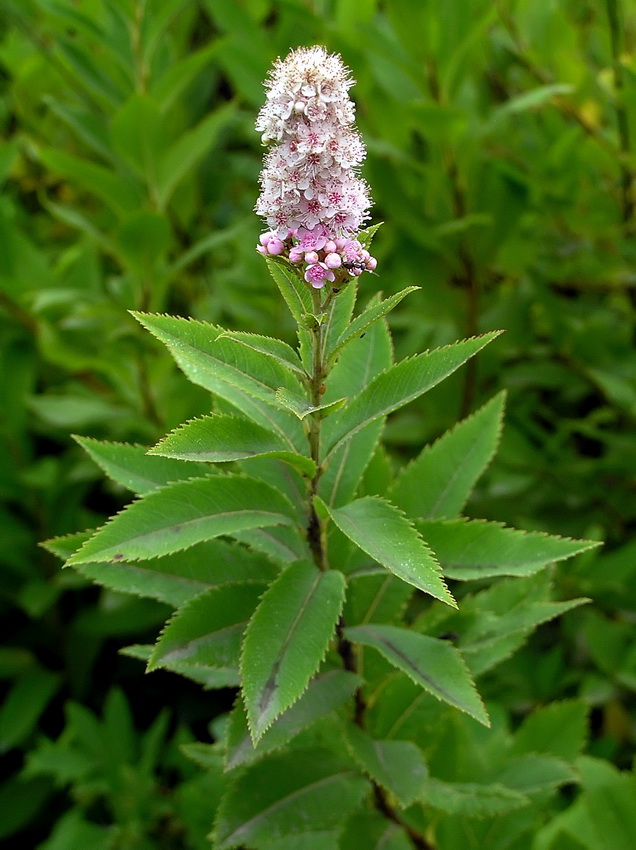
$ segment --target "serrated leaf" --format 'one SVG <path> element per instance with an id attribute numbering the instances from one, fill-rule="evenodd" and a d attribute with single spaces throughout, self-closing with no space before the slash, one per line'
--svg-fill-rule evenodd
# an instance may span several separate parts
<path id="1" fill-rule="evenodd" d="M 284 388 L 279 388 L 276 393 L 276 397 L 277 401 L 292 412 L 298 419 L 302 420 L 311 414 L 320 412 L 323 417 L 328 411 L 332 413 L 343 407 L 349 399 L 342 398 L 319 405 L 312 405 L 302 393 Z"/>
<path id="2" fill-rule="evenodd" d="M 289 268 L 286 260 L 279 260 L 267 258 L 266 262 L 271 276 L 278 287 L 294 318 L 299 326 L 303 327 L 305 315 L 312 312 L 313 304 L 311 295 L 307 288 L 299 279 L 295 271 Z"/>
<path id="3" fill-rule="evenodd" d="M 279 749 L 303 730 L 350 700 L 356 689 L 364 682 L 359 676 L 344 670 L 331 670 L 314 678 L 300 698 L 265 731 L 256 749 L 252 742 L 243 705 L 239 702 L 233 710 L 228 728 L 226 759 L 226 770 L 230 770 L 240 765 L 249 763 L 272 751 Z"/>
<path id="4" fill-rule="evenodd" d="M 167 316 L 133 313 L 134 317 L 158 339 L 166 345 L 179 366 L 193 383 L 200 385 L 233 404 L 244 415 L 282 437 L 290 451 L 295 452 L 307 444 L 301 424 L 293 415 L 280 407 L 275 398 L 276 389 L 282 386 L 293 387 L 298 383 L 290 372 L 272 359 L 222 337 L 224 330 L 211 324 Z"/>
<path id="5" fill-rule="evenodd" d="M 194 665 L 184 661 L 173 660 L 162 662 L 161 668 L 194 681 L 206 690 L 214 690 L 229 687 L 239 687 L 240 681 L 238 663 L 226 668 L 216 668 L 202 664 Z M 121 654 L 147 663 L 154 649 L 154 645 L 131 645 L 120 650 Z"/>
<path id="6" fill-rule="evenodd" d="M 318 830 L 314 831 L 294 833 L 293 835 L 283 838 L 276 838 L 259 842 L 259 850 L 341 850 L 339 838 L 339 830 Z"/>
<path id="7" fill-rule="evenodd" d="M 101 469 L 113 480 L 136 494 L 141 495 L 168 483 L 195 477 L 203 477 L 209 474 L 211 470 L 189 463 L 183 463 L 174 460 L 148 456 L 146 447 L 122 443 L 105 442 L 90 438 L 73 435 L 75 440 L 90 456 Z"/>
<path id="8" fill-rule="evenodd" d="M 473 676 L 481 674 L 512 654 L 524 641 L 535 627 L 589 601 L 581 598 L 560 602 L 550 600 L 550 577 L 541 572 L 529 578 L 502 579 L 493 586 L 473 596 L 463 598 L 458 623 L 450 622 L 449 627 L 459 633 L 461 650 Z"/>
<path id="9" fill-rule="evenodd" d="M 329 508 L 321 501 L 324 509 L 341 531 L 361 549 L 392 573 L 411 585 L 452 606 L 456 605 L 441 576 L 441 569 L 433 554 L 412 525 L 396 507 L 389 502 L 377 496 L 367 496 L 339 508 Z"/>
<path id="10" fill-rule="evenodd" d="M 587 732 L 589 705 L 582 700 L 568 700 L 540 707 L 536 709 L 525 719 L 515 734 L 511 754 L 532 753 L 546 753 L 570 761 L 578 757 L 585 746 Z"/>
<path id="11" fill-rule="evenodd" d="M 342 351 L 337 363 L 329 376 L 326 396 L 328 400 L 342 396 L 354 398 L 370 383 L 374 376 L 391 365 L 393 358 L 392 344 L 386 321 L 382 320 L 371 327 L 363 339 L 356 339 Z M 319 495 L 331 506 L 338 507 L 351 501 L 354 497 L 361 478 L 376 448 L 384 427 L 384 417 L 369 425 L 334 451 L 320 480 Z M 323 423 L 323 437 L 328 441 L 331 431 L 331 418 Z"/>
<path id="12" fill-rule="evenodd" d="M 526 532 L 506 527 L 498 523 L 475 520 L 433 520 L 416 521 L 415 526 L 438 557 L 445 575 L 452 579 L 467 580 L 487 578 L 501 575 L 518 576 L 532 575 L 550 563 L 571 557 L 598 545 L 595 541 L 574 540 L 550 535 L 540 532 Z"/>
<path id="13" fill-rule="evenodd" d="M 400 580 L 390 573 L 383 571 L 381 575 L 358 575 L 354 573 L 348 575 L 349 587 L 344 617 L 347 623 L 351 625 L 363 624 L 369 622 L 396 623 L 413 591 L 412 586 Z"/>
<path id="14" fill-rule="evenodd" d="M 348 746 L 362 770 L 376 782 L 395 796 L 403 808 L 407 808 L 422 795 L 428 775 L 428 770 L 423 754 L 416 744 L 410 741 L 375 740 L 353 723 L 348 723 L 346 733 Z"/>
<path id="15" fill-rule="evenodd" d="M 372 422 L 398 409 L 421 395 L 451 374 L 478 351 L 498 336 L 500 332 L 492 332 L 478 337 L 471 338 L 400 362 L 376 377 L 363 392 L 336 416 L 330 441 L 325 446 L 326 461 L 342 442 L 348 439 Z"/>
<path id="16" fill-rule="evenodd" d="M 551 755 L 532 753 L 527 753 L 510 760 L 504 769 L 497 774 L 496 781 L 522 793 L 531 795 L 554 789 L 565 784 L 576 781 L 577 775 L 571 766 L 562 760 Z"/>
<path id="17" fill-rule="evenodd" d="M 488 716 L 460 653 L 456 648 L 446 641 L 415 633 L 406 629 L 384 625 L 369 624 L 347 628 L 344 635 L 355 643 L 361 643 L 375 648 L 393 665 L 404 672 L 416 683 L 441 700 L 467 713 L 485 726 L 489 726 Z"/>
<path id="18" fill-rule="evenodd" d="M 340 572 L 333 570 L 322 572 L 310 563 L 297 562 L 284 571 L 265 593 L 246 631 L 241 660 L 241 669 L 243 693 L 253 740 L 257 742 L 271 723 L 300 697 L 323 659 L 342 609 L 345 591 L 345 578 Z"/>
<path id="19" fill-rule="evenodd" d="M 368 308 L 349 325 L 326 353 L 328 363 L 333 363 L 342 349 L 369 329 L 375 322 L 384 317 L 399 304 L 401 300 L 413 291 L 417 291 L 421 287 L 411 286 L 383 301 L 374 304 Z"/>
<path id="20" fill-rule="evenodd" d="M 389 498 L 410 516 L 431 519 L 456 517 L 460 514 L 476 481 L 491 461 L 499 441 L 505 396 L 502 391 L 473 415 L 461 422 L 431 445 L 426 447 L 416 459 L 402 470 L 388 492 Z"/>
<path id="21" fill-rule="evenodd" d="M 377 232 L 384 222 L 378 222 L 360 231 L 357 235 L 358 240 L 366 249 L 370 246 Z"/>
<path id="22" fill-rule="evenodd" d="M 523 794 L 498 783 L 488 784 L 447 782 L 431 777 L 426 784 L 423 796 L 424 803 L 451 815 L 457 815 L 473 818 L 491 817 L 511 811 L 529 804 L 529 798 Z"/>
<path id="23" fill-rule="evenodd" d="M 265 840 L 295 836 L 314 829 L 326 831 L 341 824 L 360 804 L 368 788 L 368 783 L 348 764 L 330 752 L 319 750 L 302 750 L 268 756 L 246 770 L 230 787 L 219 808 L 215 825 L 214 836 L 216 850 L 229 850 L 245 845 L 259 845 Z"/>
<path id="24" fill-rule="evenodd" d="M 240 476 L 212 476 L 172 484 L 143 496 L 114 517 L 83 545 L 81 549 L 69 559 L 68 564 L 87 563 L 106 560 L 143 560 L 180 551 L 198 543 L 241 530 L 282 524 L 293 525 L 293 509 L 284 497 L 264 482 Z"/>
<path id="25" fill-rule="evenodd" d="M 225 331 L 221 336 L 259 352 L 273 359 L 302 377 L 306 377 L 306 373 L 296 352 L 284 341 L 274 338 L 246 332 Z"/>
<path id="26" fill-rule="evenodd" d="M 176 662 L 199 666 L 206 666 L 221 670 L 234 669 L 238 666 L 241 639 L 246 625 L 253 613 L 266 585 L 251 582 L 228 584 L 208 590 L 183 605 L 167 623 L 148 661 L 148 671 Z"/>
<path id="27" fill-rule="evenodd" d="M 288 451 L 288 444 L 277 434 L 251 421 L 240 417 L 218 414 L 211 414 L 191 421 L 174 430 L 147 453 L 152 456 L 156 455 L 167 458 L 174 458 L 184 461 L 213 462 L 219 463 L 266 456 L 277 458 L 293 466 L 310 478 L 315 474 L 316 466 L 311 458 Z"/>
<path id="28" fill-rule="evenodd" d="M 322 327 L 322 345 L 321 356 L 324 363 L 328 352 L 332 350 L 336 341 L 340 338 L 350 323 L 357 296 L 357 281 L 354 277 L 334 299 L 328 311 Z"/>
<path id="29" fill-rule="evenodd" d="M 266 555 L 275 561 L 284 564 L 310 557 L 310 551 L 298 527 L 276 526 L 272 527 L 253 529 L 234 533 L 233 537 L 251 548 Z"/>
<path id="30" fill-rule="evenodd" d="M 586 850 L 632 850 L 636 833 L 636 812 L 634 808 L 634 799 L 636 792 L 636 778 L 633 771 L 620 771 L 605 760 L 584 756 L 578 760 L 577 765 L 582 778 L 583 790 L 574 804 L 558 817 L 560 824 L 568 835 L 558 832 L 558 842 L 537 845 L 542 849 L 559 850 L 564 843 L 563 837 L 584 838 L 582 844 Z"/>
<path id="31" fill-rule="evenodd" d="M 355 813 L 348 821 L 341 836 L 338 850 L 413 850 L 414 846 L 403 827 L 389 820 L 377 809 L 364 808 Z"/>
<path id="32" fill-rule="evenodd" d="M 125 561 L 77 564 L 73 567 L 84 576 L 104 586 L 116 591 L 159 600 L 176 608 L 209 588 L 238 581 L 271 581 L 277 576 L 278 569 L 270 560 L 241 546 L 233 545 L 217 539 L 197 544 L 184 551 L 145 561 L 130 563 Z"/>

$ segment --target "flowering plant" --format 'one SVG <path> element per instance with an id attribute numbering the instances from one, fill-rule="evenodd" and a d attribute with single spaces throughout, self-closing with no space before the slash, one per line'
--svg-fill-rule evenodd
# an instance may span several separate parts
<path id="1" fill-rule="evenodd" d="M 532 796 L 573 780 L 567 765 L 535 752 L 531 760 L 535 785 L 521 790 L 514 780 L 514 762 L 525 754 L 523 743 L 498 750 L 498 760 L 452 782 L 446 772 L 446 750 L 484 737 L 491 720 L 473 682 L 517 649 L 534 627 L 583 601 L 552 602 L 548 564 L 583 551 L 594 544 L 516 530 L 460 516 L 473 485 L 493 457 L 500 431 L 504 397 L 499 395 L 396 472 L 380 441 L 386 417 L 445 379 L 498 335 L 489 333 L 395 362 L 386 316 L 414 287 L 382 300 L 377 296 L 354 318 L 358 280 L 377 265 L 368 251 L 376 228 L 363 229 L 371 199 L 357 171 L 365 154 L 348 94 L 352 81 L 340 58 L 316 47 L 296 51 L 274 68 L 257 126 L 269 144 L 257 208 L 269 227 L 257 246 L 298 327 L 297 348 L 277 339 L 163 315 L 135 314 L 138 321 L 167 346 L 188 379 L 213 393 L 214 411 L 180 426 L 151 449 L 81 439 L 82 444 L 112 477 L 137 491 L 139 498 L 98 531 L 50 543 L 77 570 L 109 587 L 162 600 L 175 610 L 154 645 L 129 648 L 151 670 L 165 667 L 211 688 L 236 687 L 241 695 L 230 714 L 214 725 L 214 743 L 185 748 L 223 790 L 214 814 L 213 847 L 262 849 L 441 848 L 448 817 L 502 814 L 532 804 Z"/>

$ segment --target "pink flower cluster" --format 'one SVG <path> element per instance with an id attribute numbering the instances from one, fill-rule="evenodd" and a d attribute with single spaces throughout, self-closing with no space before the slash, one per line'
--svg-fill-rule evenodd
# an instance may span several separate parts
<path id="1" fill-rule="evenodd" d="M 366 219 L 371 202 L 367 184 L 356 174 L 365 154 L 365 147 L 354 127 L 354 106 L 347 92 L 354 82 L 338 54 L 329 54 L 322 46 L 293 50 L 284 61 L 278 60 L 265 84 L 267 91 L 266 101 L 259 114 L 256 126 L 262 133 L 262 142 L 271 144 L 260 178 L 261 191 L 255 208 L 281 240 L 287 239 L 288 232 L 302 228 L 312 232 L 319 224 L 328 227 L 333 237 L 355 234 Z"/>
<path id="2" fill-rule="evenodd" d="M 311 229 L 303 227 L 288 231 L 286 235 L 271 231 L 261 235 L 257 249 L 260 254 L 285 257 L 295 265 L 305 264 L 304 280 L 318 290 L 329 282 L 338 287 L 352 277 L 357 277 L 364 271 L 372 271 L 376 268 L 377 262 L 357 239 L 344 236 L 334 237 L 325 225 L 317 225 Z"/>

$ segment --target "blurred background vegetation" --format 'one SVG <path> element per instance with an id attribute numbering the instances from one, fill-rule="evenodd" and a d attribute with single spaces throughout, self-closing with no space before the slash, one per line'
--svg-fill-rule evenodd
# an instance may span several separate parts
<path id="1" fill-rule="evenodd" d="M 162 672 L 143 677 L 140 662 L 117 654 L 122 646 L 145 641 L 167 617 L 163 605 L 93 587 L 37 545 L 44 539 L 98 525 L 130 498 L 108 482 L 69 434 L 150 445 L 177 423 L 211 407 L 208 395 L 179 376 L 172 361 L 128 315 L 129 308 L 192 316 L 238 329 L 291 337 L 293 327 L 254 247 L 262 225 L 252 212 L 263 151 L 252 124 L 263 99 L 262 82 L 274 58 L 299 45 L 323 44 L 342 55 L 354 74 L 359 127 L 370 151 L 363 171 L 375 198 L 374 220 L 386 222 L 374 244 L 380 277 L 364 277 L 363 289 L 391 294 L 412 283 L 422 287 L 391 318 L 401 356 L 498 327 L 507 333 L 470 366 L 389 423 L 390 462 L 399 464 L 503 387 L 509 391 L 507 421 L 498 456 L 467 512 L 521 527 L 604 540 L 605 547 L 554 573 L 561 596 L 587 595 L 593 603 L 538 631 L 530 643 L 486 680 L 485 695 L 518 722 L 533 706 L 577 695 L 592 708 L 588 752 L 623 768 L 631 765 L 636 739 L 636 542 L 630 539 L 636 517 L 636 353 L 633 342 L 636 313 L 636 2 L 630 0 L 78 0 L 2 0 L 0 7 L 0 470 L 0 579 L 2 620 L 0 738 L 6 769 L 0 789 L 0 838 L 8 849 L 204 848 L 218 788 L 182 754 L 181 744 L 209 737 L 208 723 L 232 706 L 233 691 L 210 694 Z"/>

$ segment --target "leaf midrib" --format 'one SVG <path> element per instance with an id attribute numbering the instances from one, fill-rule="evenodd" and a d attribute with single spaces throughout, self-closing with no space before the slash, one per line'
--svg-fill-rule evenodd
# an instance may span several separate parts
<path id="1" fill-rule="evenodd" d="M 247 509 L 207 515 L 190 520 L 179 522 L 174 525 L 166 526 L 127 539 L 120 544 L 113 544 L 101 550 L 101 556 L 99 552 L 90 555 L 90 561 L 82 560 L 75 561 L 70 559 L 73 563 L 93 563 L 96 557 L 104 557 L 103 553 L 113 549 L 121 548 L 168 533 L 176 533 L 186 527 L 193 527 L 211 520 L 236 516 L 242 514 L 259 514 L 280 518 L 272 525 L 281 524 L 292 525 L 291 519 L 279 513 L 257 509 Z M 145 560 L 145 558 L 132 556 L 127 556 L 134 560 Z M 194 544 L 188 544 L 187 546 L 183 546 L 173 551 L 180 551 Z M 221 531 L 213 537 L 231 533 L 226 531 Z M 83 551 L 79 550 L 78 555 Z"/>
<path id="2" fill-rule="evenodd" d="M 322 786 L 326 785 L 350 776 L 355 778 L 356 774 L 353 770 L 343 770 L 340 772 L 323 778 L 292 792 L 264 809 L 248 821 L 247 821 L 226 837 L 221 839 L 224 847 L 231 846 L 226 842 L 234 842 L 260 822 L 265 819 L 278 809 L 288 805 L 294 800 L 311 793 Z"/>

